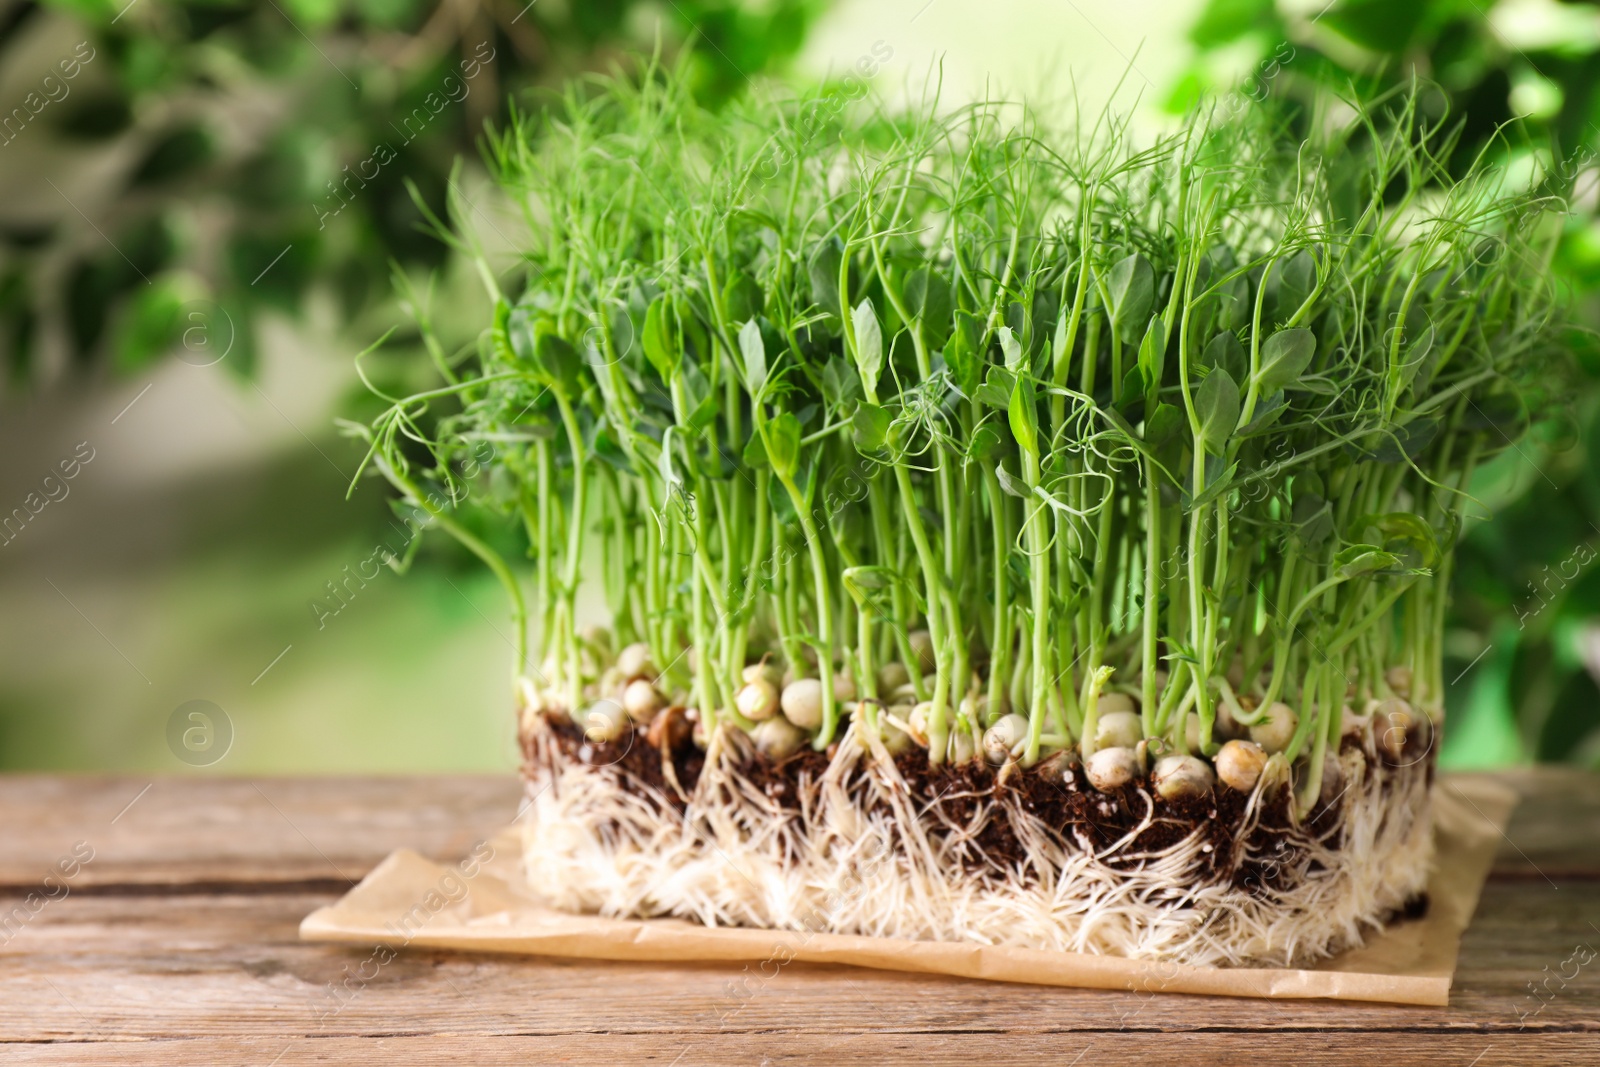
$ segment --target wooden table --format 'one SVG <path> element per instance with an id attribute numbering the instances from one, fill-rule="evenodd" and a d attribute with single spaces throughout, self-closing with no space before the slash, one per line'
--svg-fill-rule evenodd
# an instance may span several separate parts
<path id="1" fill-rule="evenodd" d="M 362 969 L 372 950 L 301 943 L 296 924 L 311 910 L 334 899 L 392 849 L 408 845 L 439 859 L 455 859 L 510 820 L 519 785 L 503 778 L 300 779 L 0 777 L 0 1062 L 86 1064 L 527 1063 L 775 1064 L 784 1062 L 970 1064 L 1024 1059 L 1055 1064 L 1361 1063 L 1458 1065 L 1600 1063 L 1600 777 L 1553 769 L 1501 775 L 1524 795 L 1465 941 L 1451 1006 L 1437 1009 L 1309 1001 L 1262 1001 L 1040 988 L 791 963 L 743 997 L 729 993 L 736 970 L 724 965 L 638 965 L 405 950 L 344 999 L 332 1000 L 329 986 Z"/>

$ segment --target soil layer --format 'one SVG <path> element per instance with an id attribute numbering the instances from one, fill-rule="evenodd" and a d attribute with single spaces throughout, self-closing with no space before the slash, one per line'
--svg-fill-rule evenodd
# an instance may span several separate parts
<path id="1" fill-rule="evenodd" d="M 1027 769 L 1014 766 L 998 770 L 980 761 L 932 767 L 920 748 L 896 757 L 896 769 L 917 803 L 924 829 L 932 837 L 961 839 L 958 855 L 964 868 L 1010 870 L 1028 878 L 1026 852 L 1009 815 L 1014 806 L 1055 831 L 1065 846 L 1099 854 L 1133 834 L 1106 862 L 1130 868 L 1199 831 L 1203 838 L 1200 877 L 1207 883 L 1226 880 L 1247 891 L 1261 891 L 1312 871 L 1301 869 L 1293 843 L 1311 833 L 1336 850 L 1340 844 L 1339 792 L 1319 802 L 1303 823 L 1295 824 L 1286 788 L 1261 799 L 1247 839 L 1240 839 L 1251 795 L 1220 785 L 1206 796 L 1168 801 L 1138 780 L 1110 795 L 1090 787 L 1081 765 L 1060 755 Z M 665 798 L 675 816 L 684 814 L 704 764 L 704 753 L 691 741 L 688 730 L 632 726 L 615 742 L 592 744 L 565 715 L 545 714 L 562 760 L 613 770 L 621 786 L 639 795 Z M 836 751 L 805 750 L 777 763 L 751 751 L 740 770 L 789 818 L 806 819 L 798 798 L 825 773 Z M 1341 745 L 1342 757 L 1355 750 L 1369 763 L 1401 768 L 1425 760 L 1431 783 L 1434 755 L 1426 746 L 1413 744 L 1393 755 L 1348 734 Z M 530 736 L 522 738 L 527 777 L 540 777 Z M 1406 911 L 1427 906 L 1424 901 L 1408 904 Z"/>

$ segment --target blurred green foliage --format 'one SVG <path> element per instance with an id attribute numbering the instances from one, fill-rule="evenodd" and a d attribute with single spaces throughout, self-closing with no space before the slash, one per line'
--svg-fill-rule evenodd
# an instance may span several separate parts
<path id="1" fill-rule="evenodd" d="M 299 314 L 311 288 L 329 286 L 339 299 L 339 322 L 357 325 L 360 312 L 392 294 L 390 260 L 408 269 L 440 266 L 449 250 L 423 231 L 413 195 L 441 211 L 455 160 L 474 157 L 486 123 L 504 119 L 509 100 L 637 49 L 693 47 L 690 74 L 701 97 L 714 102 L 795 53 L 824 0 L 774 0 L 756 7 L 731 0 L 150 0 L 47 0 L 0 6 L 0 64 L 37 21 L 64 16 L 77 23 L 96 53 L 69 94 L 37 115 L 47 138 L 121 150 L 118 185 L 104 214 L 91 208 L 80 220 L 64 196 L 53 221 L 0 231 L 0 359 L 12 384 L 25 387 L 35 376 L 42 317 L 60 315 L 75 362 L 136 370 L 175 349 L 196 308 L 225 310 L 235 342 L 227 366 L 248 373 L 254 362 L 258 320 L 265 310 Z M 86 220 L 107 239 L 74 247 L 63 270 L 39 270 Z"/>
<path id="2" fill-rule="evenodd" d="M 1600 5 L 1552 0 L 1339 0 L 1309 4 L 1268 0 L 1210 0 L 1189 32 L 1197 57 L 1173 87 L 1167 106 L 1179 112 L 1205 97 L 1225 102 L 1270 95 L 1305 100 L 1328 91 L 1369 98 L 1419 77 L 1439 87 L 1436 111 L 1462 126 L 1451 166 L 1463 169 L 1479 151 L 1501 155 L 1513 179 L 1542 174 L 1551 194 L 1569 197 L 1572 205 L 1552 259 L 1552 270 L 1570 289 L 1580 320 L 1594 326 L 1600 315 L 1600 229 L 1594 213 L 1600 140 Z M 1450 718 L 1443 757 L 1450 766 L 1482 766 L 1529 760 L 1570 760 L 1600 767 L 1600 641 L 1600 569 L 1593 565 L 1600 552 L 1600 359 L 1590 330 L 1574 330 L 1568 340 L 1587 377 L 1565 410 L 1533 412 L 1543 421 L 1537 434 L 1483 469 L 1471 487 L 1482 508 L 1459 547 L 1445 674 Z"/>

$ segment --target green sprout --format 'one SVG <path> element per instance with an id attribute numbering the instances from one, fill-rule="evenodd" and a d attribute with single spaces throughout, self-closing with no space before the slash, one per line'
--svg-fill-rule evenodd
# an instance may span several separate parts
<path id="1" fill-rule="evenodd" d="M 702 728 L 763 729 L 768 665 L 786 674 L 783 715 L 822 751 L 850 724 L 923 744 L 932 765 L 994 752 L 1028 767 L 1053 752 L 1139 747 L 1139 759 L 1217 757 L 1223 736 L 1248 736 L 1296 772 L 1307 807 L 1350 716 L 1380 714 L 1415 731 L 1442 714 L 1441 638 L 1452 556 L 1473 470 L 1530 425 L 1542 390 L 1559 389 L 1558 298 L 1546 281 L 1560 203 L 1517 188 L 1485 164 L 1450 178 L 1453 129 L 1398 93 L 1365 108 L 1191 116 L 1180 131 L 1141 149 L 1113 118 L 1066 130 L 1001 104 L 899 114 L 857 103 L 816 121 L 815 100 L 759 91 L 714 114 L 695 104 L 675 75 L 648 64 L 637 73 L 574 85 L 559 117 L 516 120 L 489 145 L 499 182 L 528 223 L 515 282 L 502 290 L 485 263 L 497 315 L 444 387 L 397 401 L 366 433 L 373 467 L 418 507 L 427 481 L 491 508 L 524 532 L 539 615 L 534 659 L 518 656 L 543 708 L 573 715 L 629 680 L 607 672 L 576 624 L 586 560 L 602 566 L 615 639 Z M 525 574 L 437 506 L 429 511 L 492 567 L 510 592 L 522 633 Z M 503 441 L 487 471 L 463 484 L 445 440 Z"/>

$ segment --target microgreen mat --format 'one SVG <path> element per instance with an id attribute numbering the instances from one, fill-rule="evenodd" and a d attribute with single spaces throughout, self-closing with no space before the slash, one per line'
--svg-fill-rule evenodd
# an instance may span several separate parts
<path id="1" fill-rule="evenodd" d="M 900 695 L 879 691 L 886 664 L 901 663 L 932 763 L 980 753 L 984 731 L 1008 713 L 1027 721 L 1013 753 L 1025 766 L 1066 747 L 1090 756 L 1105 693 L 1132 696 L 1143 736 L 1165 751 L 1216 753 L 1219 716 L 1243 728 L 1283 701 L 1297 712 L 1280 752 L 1309 765 L 1309 792 L 1345 715 L 1398 697 L 1436 720 L 1442 707 L 1441 638 L 1452 556 L 1474 467 L 1517 440 L 1561 381 L 1559 299 L 1545 279 L 1561 204 L 1482 164 L 1451 178 L 1452 124 L 1399 93 L 1359 109 L 1332 99 L 1316 111 L 1203 112 L 1143 147 L 1111 113 L 1076 121 L 997 104 L 892 111 L 827 95 L 792 99 L 767 86 L 713 114 L 695 105 L 672 73 L 644 64 L 636 74 L 577 83 L 550 117 L 516 121 L 489 144 L 499 184 L 527 220 L 516 270 L 497 276 L 473 241 L 457 236 L 497 304 L 476 345 L 451 359 L 437 346 L 439 387 L 395 402 L 368 428 L 369 462 L 407 502 L 484 559 L 511 594 L 518 662 L 548 706 L 575 712 L 596 698 L 596 666 L 574 616 L 585 553 L 598 553 L 617 645 L 644 642 L 661 691 L 693 709 L 704 726 L 753 724 L 737 710 L 746 666 L 762 657 L 796 677 L 837 672 L 846 702 L 824 684 L 817 749 L 837 740 L 849 713 L 883 730 Z M 456 514 L 463 498 L 488 508 L 527 542 L 526 560 L 495 550 Z M 462 464 L 490 441 L 493 460 Z"/>

